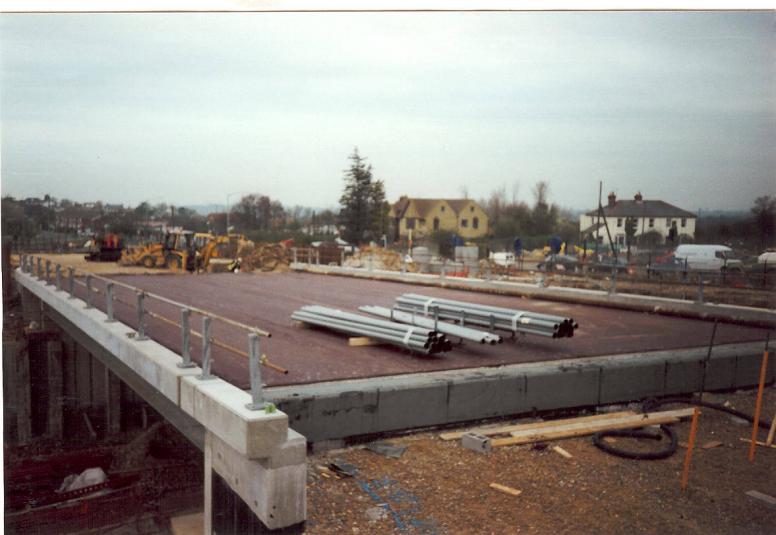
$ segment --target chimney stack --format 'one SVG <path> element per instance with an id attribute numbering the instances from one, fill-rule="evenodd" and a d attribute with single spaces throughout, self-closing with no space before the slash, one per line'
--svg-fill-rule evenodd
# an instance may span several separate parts
<path id="1" fill-rule="evenodd" d="M 641 192 L 640 191 L 634 196 L 634 200 L 638 203 L 641 203 L 643 199 Z"/>
<path id="2" fill-rule="evenodd" d="M 614 192 L 610 192 L 610 194 L 608 196 L 608 207 L 614 207 L 616 202 L 616 196 Z"/>

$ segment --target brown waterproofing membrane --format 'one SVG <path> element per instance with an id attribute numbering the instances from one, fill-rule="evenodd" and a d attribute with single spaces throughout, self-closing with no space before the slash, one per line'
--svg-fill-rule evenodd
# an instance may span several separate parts
<path id="1" fill-rule="evenodd" d="M 713 323 L 607 308 L 429 287 L 423 288 L 407 284 L 300 273 L 235 274 L 225 273 L 184 276 L 115 276 L 115 280 L 270 331 L 273 337 L 261 339 L 261 350 L 274 362 L 288 369 L 287 376 L 262 366 L 263 380 L 269 386 L 296 384 L 387 375 L 478 367 L 704 346 L 708 343 Z M 573 338 L 557 340 L 527 335 L 511 340 L 507 334 L 504 344 L 491 346 L 466 343 L 450 352 L 434 356 L 419 356 L 391 346 L 349 347 L 346 336 L 324 330 L 298 328 L 290 318 L 291 313 L 303 305 L 318 304 L 355 312 L 359 306 L 367 304 L 391 307 L 396 296 L 405 292 L 573 317 L 581 325 Z M 241 388 L 249 387 L 247 359 L 213 346 L 213 372 Z M 764 340 L 765 330 L 728 324 L 719 324 L 714 344 Z M 147 333 L 155 340 L 179 354 L 181 346 L 180 329 L 153 318 L 147 318 Z M 212 335 L 247 352 L 247 332 L 213 320 Z M 132 309 L 121 303 L 115 305 L 116 319 L 136 327 L 135 297 L 129 290 L 114 286 L 114 292 L 118 299 L 134 304 Z M 150 298 L 146 302 L 147 309 L 179 322 L 180 310 Z M 201 343 L 199 338 L 192 337 L 192 358 L 199 363 Z M 191 314 L 192 329 L 201 330 L 201 317 Z M 104 295 L 96 295 L 93 303 L 104 311 Z M 93 286 L 103 291 L 104 283 L 93 280 Z M 77 295 L 84 296 L 85 289 L 77 284 Z"/>

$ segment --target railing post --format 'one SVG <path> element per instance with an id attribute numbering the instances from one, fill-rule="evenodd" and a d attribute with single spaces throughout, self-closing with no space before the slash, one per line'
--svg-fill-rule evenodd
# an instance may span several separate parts
<path id="1" fill-rule="evenodd" d="M 37 272 L 36 274 L 38 279 L 43 279 L 42 261 L 41 257 L 37 257 Z"/>
<path id="2" fill-rule="evenodd" d="M 85 282 L 86 284 L 86 304 L 85 308 L 92 308 L 92 303 L 91 305 L 92 297 L 92 292 L 91 283 L 92 275 L 87 273 Z"/>
<path id="3" fill-rule="evenodd" d="M 61 265 L 57 264 L 55 268 L 56 286 L 57 291 L 61 291 L 62 289 L 62 278 Z"/>
<path id="4" fill-rule="evenodd" d="M 373 270 L 373 253 L 370 253 L 369 258 L 369 264 L 368 268 L 370 272 L 371 271 Z"/>
<path id="5" fill-rule="evenodd" d="M 703 277 L 701 273 L 699 273 L 698 278 L 699 282 L 698 293 L 697 302 L 699 303 L 703 303 L 704 301 L 703 288 Z"/>
<path id="6" fill-rule="evenodd" d="M 137 335 L 135 338 L 136 341 L 142 341 L 149 340 L 145 333 L 144 301 L 145 297 L 145 293 L 142 290 L 137 293 L 137 316 L 138 322 Z"/>
<path id="7" fill-rule="evenodd" d="M 190 327 L 189 320 L 191 311 L 187 308 L 181 308 L 181 322 L 182 344 L 182 361 L 176 365 L 181 368 L 190 368 L 196 365 L 191 361 L 190 350 Z"/>
<path id="8" fill-rule="evenodd" d="M 611 283 L 609 289 L 609 294 L 611 295 L 616 293 L 616 285 L 617 271 L 616 267 L 614 267 L 612 272 L 612 276 Z"/>
<path id="9" fill-rule="evenodd" d="M 70 295 L 68 299 L 75 299 L 75 278 L 74 274 L 75 270 L 73 267 L 68 267 L 68 277 L 69 293 Z"/>
<path id="10" fill-rule="evenodd" d="M 320 251 L 318 248 L 316 251 L 316 265 L 320 265 Z"/>
<path id="11" fill-rule="evenodd" d="M 114 316 L 113 301 L 113 282 L 106 282 L 106 313 L 107 317 L 106 322 L 110 323 L 115 322 Z"/>
<path id="12" fill-rule="evenodd" d="M 310 265 L 312 264 L 312 250 L 313 249 L 309 248 L 307 250 L 307 264 Z"/>
<path id="13" fill-rule="evenodd" d="M 51 283 L 50 279 L 51 265 L 51 261 L 48 259 L 46 259 L 45 264 L 45 281 L 46 285 L 50 285 Z"/>
<path id="14" fill-rule="evenodd" d="M 253 410 L 259 410 L 264 408 L 266 404 L 263 399 L 261 371 L 261 359 L 259 337 L 255 332 L 248 335 L 249 349 L 249 357 L 250 375 L 251 393 L 252 399 L 251 403 L 246 404 L 246 408 Z"/>
<path id="15" fill-rule="evenodd" d="M 293 263 L 296 264 L 297 262 L 297 249 L 296 247 L 292 247 Z"/>
<path id="16" fill-rule="evenodd" d="M 210 334 L 211 318 L 205 315 L 202 320 L 202 373 L 197 377 L 201 380 L 215 379 L 215 377 L 210 373 L 212 364 L 211 353 L 211 339 Z"/>
<path id="17" fill-rule="evenodd" d="M 344 249 L 341 249 L 340 252 L 340 266 L 343 267 L 344 267 L 345 252 Z"/>
<path id="18" fill-rule="evenodd" d="M 26 262 L 26 255 L 22 254 L 20 254 L 20 267 L 22 272 L 25 272 Z"/>

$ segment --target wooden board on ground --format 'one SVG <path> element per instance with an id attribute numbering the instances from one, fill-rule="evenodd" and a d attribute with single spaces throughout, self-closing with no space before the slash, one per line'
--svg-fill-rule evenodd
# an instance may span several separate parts
<path id="1" fill-rule="evenodd" d="M 510 432 L 511 438 L 494 439 L 491 443 L 493 447 L 524 444 L 542 441 L 555 440 L 593 434 L 601 431 L 636 428 L 659 424 L 676 423 L 681 418 L 691 417 L 694 409 L 680 409 L 676 410 L 616 417 L 608 420 L 581 421 L 563 424 L 538 430 L 534 428 L 530 429 L 520 429 Z"/>
<path id="2" fill-rule="evenodd" d="M 496 483 L 490 483 L 489 487 L 509 495 L 515 496 L 519 496 L 523 491 L 514 488 Z"/>
<path id="3" fill-rule="evenodd" d="M 755 441 L 755 443 L 759 446 L 776 449 L 776 444 L 772 444 L 770 445 L 765 442 L 759 441 Z M 739 440 L 744 442 L 751 443 L 751 439 L 749 438 L 744 438 L 743 437 L 739 438 Z"/>
<path id="4" fill-rule="evenodd" d="M 461 438 L 464 434 L 473 433 L 488 436 L 503 434 L 507 434 L 513 431 L 525 429 L 541 429 L 576 422 L 587 422 L 605 420 L 623 416 L 632 416 L 637 413 L 631 411 L 618 412 L 580 417 L 554 420 L 524 424 L 514 424 L 503 426 L 442 433 L 438 436 L 443 440 L 456 440 Z"/>
<path id="5" fill-rule="evenodd" d="M 348 345 L 352 347 L 373 346 L 379 345 L 383 342 L 373 339 L 369 337 L 350 337 L 348 340 Z"/>

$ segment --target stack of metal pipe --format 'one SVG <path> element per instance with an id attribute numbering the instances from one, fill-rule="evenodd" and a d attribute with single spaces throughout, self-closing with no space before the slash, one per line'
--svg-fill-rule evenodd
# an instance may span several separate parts
<path id="1" fill-rule="evenodd" d="M 423 327 L 435 330 L 451 336 L 455 336 L 465 340 L 473 341 L 478 343 L 495 345 L 503 342 L 503 338 L 499 335 L 490 332 L 440 321 L 433 314 L 429 317 L 419 315 L 414 312 L 406 312 L 378 306 L 361 306 L 358 310 L 377 316 L 390 319 L 392 321 Z"/>
<path id="2" fill-rule="evenodd" d="M 452 344 L 443 333 L 423 327 L 382 320 L 317 305 L 309 305 L 301 308 L 292 314 L 292 319 L 308 324 L 314 325 L 355 336 L 361 336 L 384 342 L 424 354 L 433 354 L 451 350 Z"/>
<path id="3" fill-rule="evenodd" d="M 433 297 L 416 294 L 404 294 L 396 299 L 394 309 L 423 315 L 427 317 L 432 317 L 436 314 L 439 319 L 456 321 L 462 326 L 469 325 L 486 326 L 492 331 L 497 329 L 509 331 L 515 333 L 519 332 L 554 338 L 572 337 L 579 324 L 572 318 L 477 304 Z"/>

